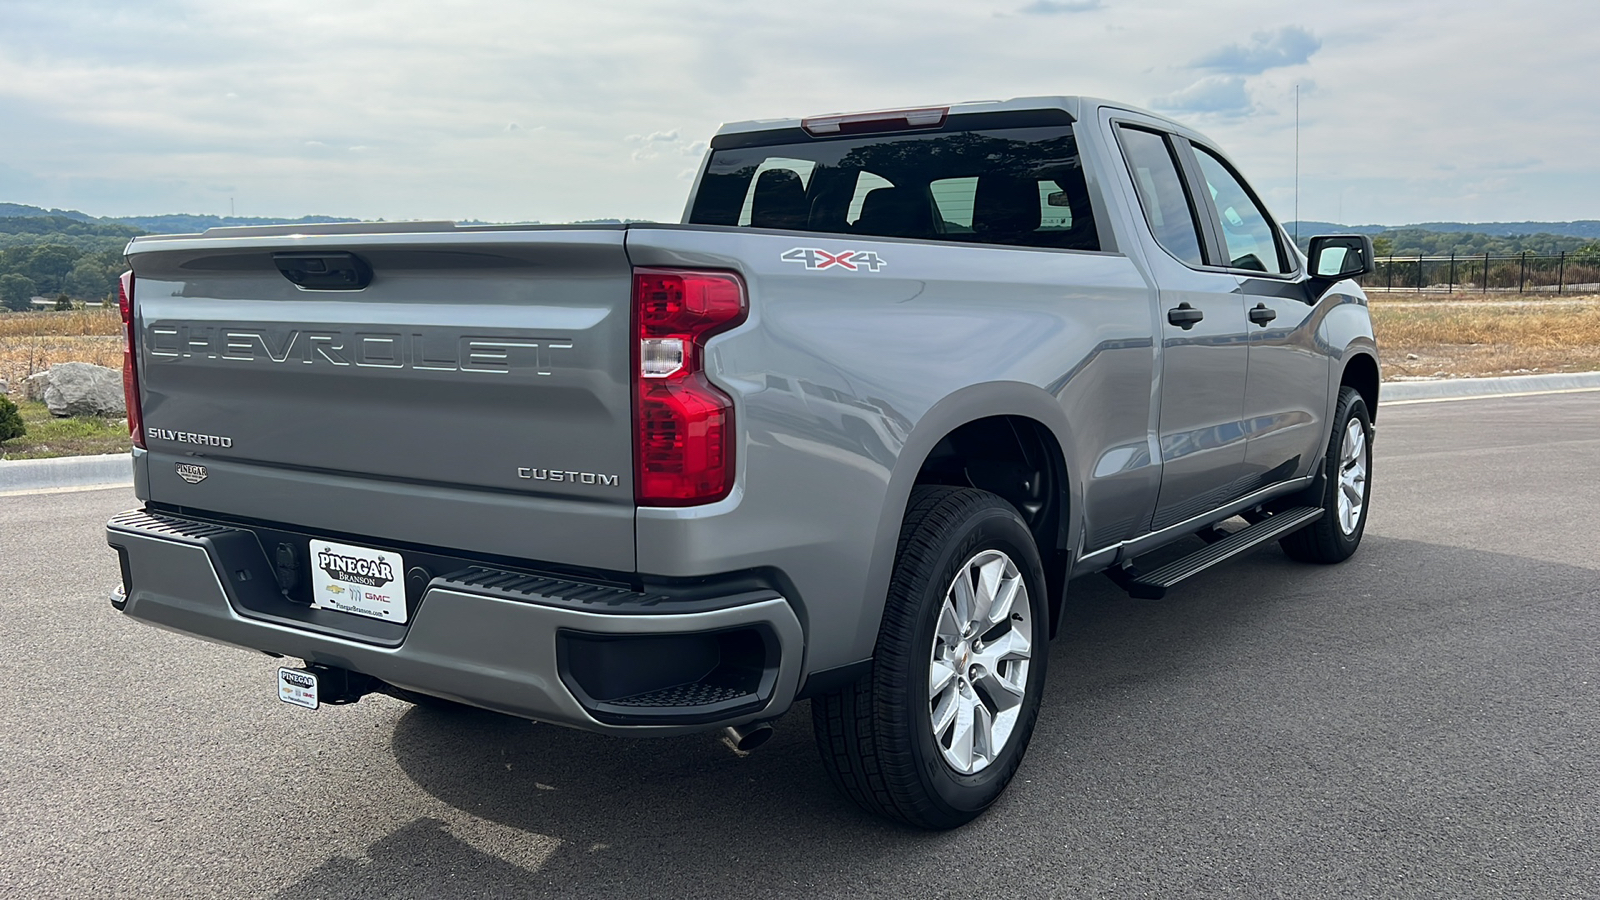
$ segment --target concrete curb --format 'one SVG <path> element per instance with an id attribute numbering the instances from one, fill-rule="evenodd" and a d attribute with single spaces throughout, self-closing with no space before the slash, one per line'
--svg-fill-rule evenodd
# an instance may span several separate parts
<path id="1" fill-rule="evenodd" d="M 133 480 L 130 453 L 119 453 L 102 455 L 30 460 L 0 460 L 0 494 L 29 493 L 84 489 L 92 487 L 111 487 L 131 485 Z"/>
<path id="2" fill-rule="evenodd" d="M 1423 381 L 1385 382 L 1380 387 L 1380 407 L 1389 403 L 1426 402 L 1487 397 L 1600 390 L 1600 372 L 1585 372 L 1479 378 L 1439 379 Z"/>

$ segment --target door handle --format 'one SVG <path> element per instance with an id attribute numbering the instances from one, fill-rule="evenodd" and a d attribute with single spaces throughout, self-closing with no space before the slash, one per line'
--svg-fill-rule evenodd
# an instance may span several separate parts
<path id="1" fill-rule="evenodd" d="M 1251 322 L 1265 327 L 1269 323 L 1276 318 L 1277 314 L 1273 309 L 1269 308 L 1263 303 L 1258 303 L 1257 306 L 1249 310 L 1248 316 Z"/>
<path id="2" fill-rule="evenodd" d="M 1170 324 L 1178 326 L 1184 330 L 1188 330 L 1203 319 L 1203 311 L 1192 307 L 1189 302 L 1183 302 L 1177 307 L 1168 311 L 1167 318 Z"/>

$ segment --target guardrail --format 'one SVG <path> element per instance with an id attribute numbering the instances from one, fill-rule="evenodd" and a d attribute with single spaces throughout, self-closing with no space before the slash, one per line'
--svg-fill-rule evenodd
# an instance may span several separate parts
<path id="1" fill-rule="evenodd" d="M 1376 259 L 1376 272 L 1359 280 L 1366 290 L 1447 293 L 1600 293 L 1600 259 L 1590 252 L 1573 254 L 1563 252 L 1555 254 L 1524 253 L 1512 255 L 1387 256 Z"/>

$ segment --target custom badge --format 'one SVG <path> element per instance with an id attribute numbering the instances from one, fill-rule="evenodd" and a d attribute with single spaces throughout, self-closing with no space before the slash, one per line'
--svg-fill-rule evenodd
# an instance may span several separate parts
<path id="1" fill-rule="evenodd" d="M 208 472 L 206 467 L 202 465 L 183 463 L 176 463 L 176 472 L 178 476 L 191 485 L 200 483 L 208 477 Z"/>

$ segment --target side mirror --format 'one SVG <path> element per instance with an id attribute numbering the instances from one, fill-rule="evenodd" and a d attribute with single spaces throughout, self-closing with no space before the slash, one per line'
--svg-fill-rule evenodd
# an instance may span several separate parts
<path id="1" fill-rule="evenodd" d="M 1329 285 L 1337 281 L 1372 273 L 1375 269 L 1375 254 L 1371 237 L 1367 235 L 1324 235 L 1310 238 L 1308 249 L 1308 267 L 1312 279 Z"/>

